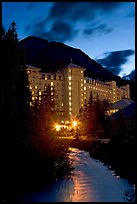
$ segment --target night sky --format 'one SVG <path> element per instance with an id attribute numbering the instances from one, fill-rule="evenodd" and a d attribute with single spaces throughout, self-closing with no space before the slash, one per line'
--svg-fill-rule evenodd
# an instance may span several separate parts
<path id="1" fill-rule="evenodd" d="M 17 30 L 18 36 L 20 40 L 28 36 L 35 36 L 43 38 L 49 41 L 57 41 L 62 42 L 72 47 L 79 48 L 84 52 L 91 58 L 99 62 L 103 66 L 116 75 L 123 76 L 128 74 L 135 69 L 135 54 L 134 56 L 135 48 L 135 2 L 2 2 L 2 25 L 6 31 L 13 20 L 17 23 Z"/>

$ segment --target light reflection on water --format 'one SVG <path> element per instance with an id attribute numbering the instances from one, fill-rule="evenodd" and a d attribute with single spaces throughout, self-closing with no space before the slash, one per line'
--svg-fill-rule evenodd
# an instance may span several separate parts
<path id="1" fill-rule="evenodd" d="M 127 201 L 124 195 L 124 192 L 134 188 L 126 179 L 121 179 L 117 177 L 112 175 L 114 173 L 110 170 L 108 170 L 106 166 L 103 166 L 103 163 L 97 161 L 89 156 L 87 152 L 79 150 L 75 148 L 70 148 L 69 157 L 74 160 L 75 170 L 70 178 L 56 181 L 53 185 L 49 186 L 48 189 L 46 188 L 39 192 L 34 192 L 31 194 L 24 196 L 19 200 L 29 202 L 120 202 Z"/>

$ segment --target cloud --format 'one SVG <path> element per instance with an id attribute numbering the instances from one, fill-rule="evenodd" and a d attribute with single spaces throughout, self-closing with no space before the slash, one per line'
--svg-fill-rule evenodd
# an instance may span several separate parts
<path id="1" fill-rule="evenodd" d="M 51 29 L 49 31 L 45 32 L 46 31 L 42 32 L 39 32 L 35 30 L 36 33 L 33 34 L 35 34 L 39 33 L 39 35 L 38 36 L 49 40 L 50 41 L 62 41 L 62 42 L 73 39 L 78 33 L 78 30 L 73 28 L 70 24 L 63 22 L 54 22 L 52 25 Z"/>
<path id="2" fill-rule="evenodd" d="M 97 63 L 98 62 L 108 70 L 114 74 L 117 75 L 122 71 L 122 65 L 126 64 L 127 60 L 128 62 L 128 57 L 134 54 L 134 50 L 130 49 L 126 49 L 128 50 L 116 51 L 104 53 L 106 57 L 101 59 L 96 59 Z"/>
<path id="3" fill-rule="evenodd" d="M 78 34 L 80 32 L 85 35 L 91 35 L 103 32 L 105 34 L 106 34 L 112 31 L 112 28 L 108 28 L 107 24 L 101 22 L 101 16 L 104 15 L 111 15 L 113 11 L 114 13 L 120 7 L 121 7 L 123 2 L 51 2 L 51 5 L 48 11 L 48 16 L 42 17 L 37 19 L 30 24 L 26 26 L 25 31 L 25 32 L 29 33 L 28 32 L 32 35 L 34 35 L 45 38 L 48 40 L 52 40 L 64 42 L 69 41 L 75 38 Z M 28 5 L 30 8 L 35 6 L 34 3 L 29 3 Z M 95 26 L 90 26 L 89 28 L 89 24 L 91 25 L 91 23 L 96 25 Z M 98 20 L 98 23 L 96 23 L 96 20 Z"/>
<path id="4" fill-rule="evenodd" d="M 54 2 L 54 3 L 50 11 L 49 16 L 50 19 L 56 19 L 61 17 L 63 18 L 67 18 L 71 21 L 81 21 L 81 20 L 85 21 L 90 20 L 96 18 L 96 15 L 100 15 L 107 12 L 108 13 L 110 13 L 116 9 L 121 5 L 121 2 L 62 2 Z"/>
<path id="5" fill-rule="evenodd" d="M 99 35 L 103 33 L 110 33 L 112 30 L 112 28 L 108 28 L 105 24 L 101 24 L 99 25 L 94 27 L 88 28 L 87 28 L 84 30 L 83 31 L 84 34 L 87 35 L 92 35 L 98 33 Z"/>

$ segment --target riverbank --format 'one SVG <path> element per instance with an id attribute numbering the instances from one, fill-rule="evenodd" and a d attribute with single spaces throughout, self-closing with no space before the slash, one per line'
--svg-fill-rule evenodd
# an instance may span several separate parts
<path id="1" fill-rule="evenodd" d="M 135 182 L 137 179 L 137 175 L 135 170 L 136 168 L 135 144 L 131 144 L 121 141 L 111 141 L 107 143 L 103 143 L 100 141 L 92 141 L 76 140 L 76 139 L 72 141 L 71 140 L 70 145 L 73 147 L 88 151 L 92 157 L 101 161 L 111 169 L 115 170 L 115 174 L 120 176 L 121 177 L 128 179 L 131 183 L 135 184 Z"/>
<path id="2" fill-rule="evenodd" d="M 87 150 L 90 154 L 93 157 L 100 160 L 101 161 L 110 168 L 114 170 L 115 170 L 116 175 L 119 175 L 120 177 L 127 178 L 131 183 L 135 184 L 136 178 L 137 180 L 137 175 L 135 170 L 136 168 L 135 144 L 130 144 L 125 142 L 119 141 L 110 141 L 110 142 L 106 144 L 100 142 L 100 141 L 96 141 L 92 143 Z"/>
<path id="3" fill-rule="evenodd" d="M 115 174 L 120 176 L 121 177 L 128 179 L 131 183 L 135 184 L 135 182 L 137 179 L 137 175 L 135 169 L 136 164 L 135 144 L 132 143 L 132 144 L 125 142 L 126 141 L 111 140 L 107 143 L 103 143 L 99 140 L 86 140 L 82 139 L 66 138 L 62 138 L 60 141 L 60 142 L 65 144 L 65 145 L 83 150 L 88 151 L 92 157 L 101 161 L 111 169 L 115 170 Z"/>

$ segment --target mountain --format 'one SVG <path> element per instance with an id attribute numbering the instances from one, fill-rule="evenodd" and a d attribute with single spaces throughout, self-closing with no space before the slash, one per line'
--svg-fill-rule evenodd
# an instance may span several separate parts
<path id="1" fill-rule="evenodd" d="M 122 77 L 122 79 L 128 80 L 135 81 L 135 70 L 132 70 L 134 71 L 130 71 L 132 72 L 128 75 Z"/>
<path id="2" fill-rule="evenodd" d="M 42 69 L 43 72 L 53 72 L 59 70 L 59 69 L 64 67 L 65 65 L 70 63 L 71 59 L 73 63 L 83 67 L 86 68 L 85 72 L 85 76 L 92 78 L 98 79 L 103 81 L 107 81 L 114 80 L 118 83 L 122 80 L 119 76 L 113 74 L 104 68 L 97 62 L 89 57 L 89 56 L 79 49 L 74 48 L 64 44 L 65 43 L 57 42 L 49 42 L 46 40 L 38 37 L 30 36 L 26 38 L 25 38 L 19 42 L 22 47 L 22 45 L 25 47 L 26 51 L 27 64 L 33 66 L 35 66 Z"/>

